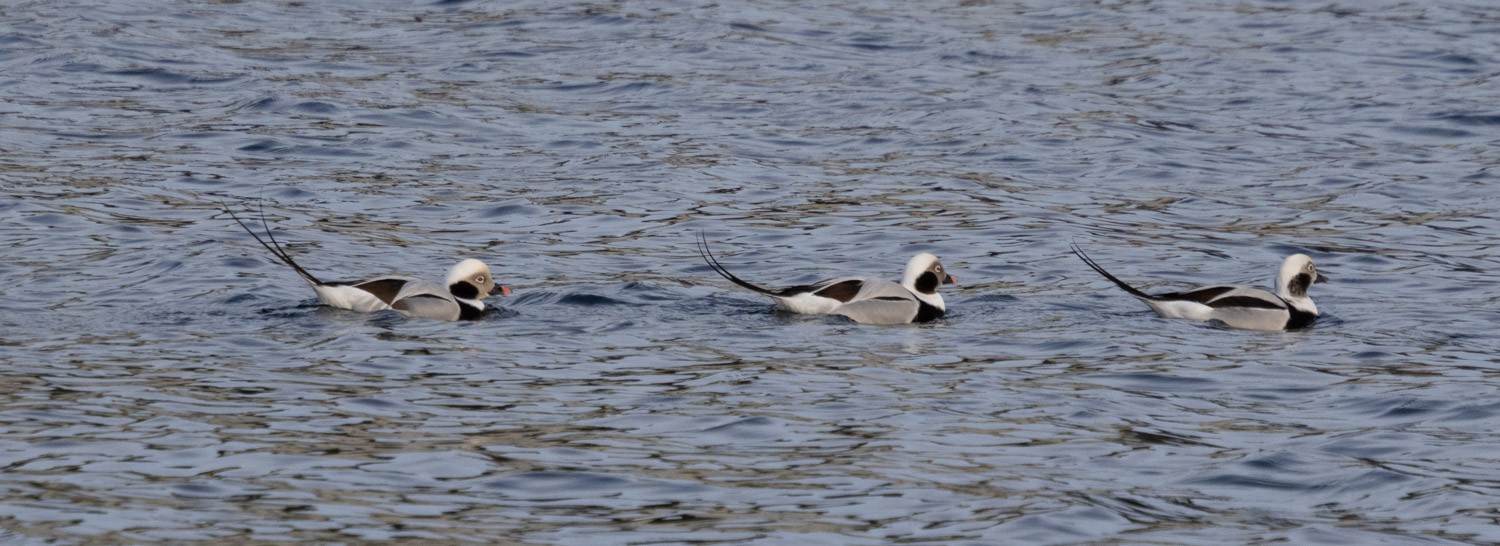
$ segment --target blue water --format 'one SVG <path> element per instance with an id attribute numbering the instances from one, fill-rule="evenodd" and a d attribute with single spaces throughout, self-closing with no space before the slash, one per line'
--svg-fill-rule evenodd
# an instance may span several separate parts
<path id="1" fill-rule="evenodd" d="M 549 543 L 726 542 L 879 544 L 900 539 L 1010 543 L 1493 542 L 1500 480 L 1497 247 L 1500 16 L 1488 2 L 1199 2 L 691 3 L 127 1 L 0 5 L 0 542 L 102 543 L 218 540 L 351 541 L 391 538 Z M 265 215 L 302 265 L 331 280 L 395 272 L 436 279 L 461 257 L 482 258 L 514 293 L 481 322 L 450 323 L 328 309 L 219 210 L 222 202 Z M 946 321 L 914 327 L 868 327 L 837 318 L 788 316 L 714 275 L 694 249 L 702 231 L 732 272 L 778 287 L 849 273 L 896 277 L 912 253 L 935 252 L 956 277 Z M 1068 253 L 1074 240 L 1114 273 L 1151 291 L 1225 282 L 1268 287 L 1282 257 L 1305 251 L 1334 282 L 1311 290 L 1324 316 L 1313 328 L 1283 334 L 1159 319 Z"/>

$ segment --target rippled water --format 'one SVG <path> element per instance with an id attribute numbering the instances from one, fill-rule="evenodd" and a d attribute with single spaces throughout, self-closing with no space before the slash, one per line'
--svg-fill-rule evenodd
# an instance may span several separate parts
<path id="1" fill-rule="evenodd" d="M 397 537 L 566 543 L 735 541 L 877 543 L 899 538 L 1014 542 L 1495 541 L 1500 472 L 1496 261 L 1500 14 L 1487 2 L 1137 2 L 753 3 L 201 2 L 99 1 L 0 5 L 0 540 L 17 541 L 353 540 Z M 311 292 L 219 211 L 220 200 L 252 210 L 259 201 L 303 265 L 330 279 L 394 272 L 437 278 L 460 257 L 484 258 L 516 293 L 483 322 L 449 323 L 318 308 Z M 832 318 L 786 316 L 714 275 L 693 248 L 703 230 L 731 270 L 752 281 L 782 286 L 849 272 L 895 277 L 913 252 L 936 252 L 962 284 L 946 288 L 949 319 L 919 327 L 870 327 Z M 1312 290 L 1325 317 L 1311 330 L 1265 334 L 1157 318 L 1067 253 L 1074 239 L 1114 273 L 1151 290 L 1227 281 L 1268 287 L 1282 256 L 1306 251 L 1335 282 Z"/>

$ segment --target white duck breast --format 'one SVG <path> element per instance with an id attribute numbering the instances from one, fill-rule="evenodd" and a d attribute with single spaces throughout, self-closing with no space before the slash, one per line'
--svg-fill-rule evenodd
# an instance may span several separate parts
<path id="1" fill-rule="evenodd" d="M 1085 254 L 1077 245 L 1072 245 L 1072 251 L 1090 267 L 1128 293 L 1141 300 L 1163 318 L 1181 318 L 1197 320 L 1216 320 L 1234 328 L 1265 330 L 1278 330 L 1302 328 L 1313 323 L 1318 315 L 1318 310 L 1307 293 L 1307 289 L 1316 282 L 1327 282 L 1327 278 L 1317 272 L 1310 258 L 1302 254 L 1293 255 L 1285 260 L 1278 276 L 1276 293 L 1254 288 L 1222 285 L 1204 287 L 1188 291 L 1159 294 L 1147 294 L 1125 283 L 1105 270 Z"/>
<path id="2" fill-rule="evenodd" d="M 771 297 L 780 309 L 803 314 L 833 314 L 845 316 L 857 322 L 871 324 L 901 324 L 931 321 L 945 316 L 945 304 L 937 289 L 940 284 L 955 284 L 955 279 L 945 273 L 939 260 L 930 254 L 919 254 L 909 261 L 905 277 L 900 284 L 883 279 L 864 277 L 841 277 L 812 284 L 772 290 L 753 285 L 729 273 L 713 256 L 700 234 L 700 254 L 714 271 L 726 279 L 742 287 Z"/>
<path id="3" fill-rule="evenodd" d="M 443 285 L 404 276 L 386 276 L 356 281 L 322 282 L 295 262 L 279 245 L 262 215 L 262 224 L 265 229 L 269 244 L 243 222 L 226 206 L 225 211 L 277 259 L 290 267 L 313 288 L 321 303 L 334 307 L 364 312 L 394 310 L 405 315 L 451 321 L 478 319 L 486 307 L 481 300 L 495 292 L 504 295 L 511 294 L 511 289 L 495 283 L 487 266 L 478 260 L 467 259 L 452 267 Z"/>

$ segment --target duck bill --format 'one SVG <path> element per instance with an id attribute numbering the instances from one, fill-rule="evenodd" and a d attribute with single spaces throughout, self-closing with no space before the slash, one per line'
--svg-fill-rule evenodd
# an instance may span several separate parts
<path id="1" fill-rule="evenodd" d="M 956 278 L 950 275 L 946 275 L 943 284 L 956 284 Z"/>
<path id="2" fill-rule="evenodd" d="M 1330 282 L 1330 279 L 1323 274 L 1319 273 L 1315 279 L 1315 283 L 1325 283 Z"/>
<path id="3" fill-rule="evenodd" d="M 500 294 L 503 296 L 507 296 L 512 293 L 512 289 L 502 285 L 500 285 L 499 288 Z"/>

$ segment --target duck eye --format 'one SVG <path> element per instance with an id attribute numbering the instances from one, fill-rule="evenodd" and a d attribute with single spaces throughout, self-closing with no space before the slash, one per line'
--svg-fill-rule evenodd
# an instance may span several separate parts
<path id="1" fill-rule="evenodd" d="M 481 275 L 481 276 L 476 277 L 476 281 L 481 284 L 485 282 L 485 277 Z"/>

